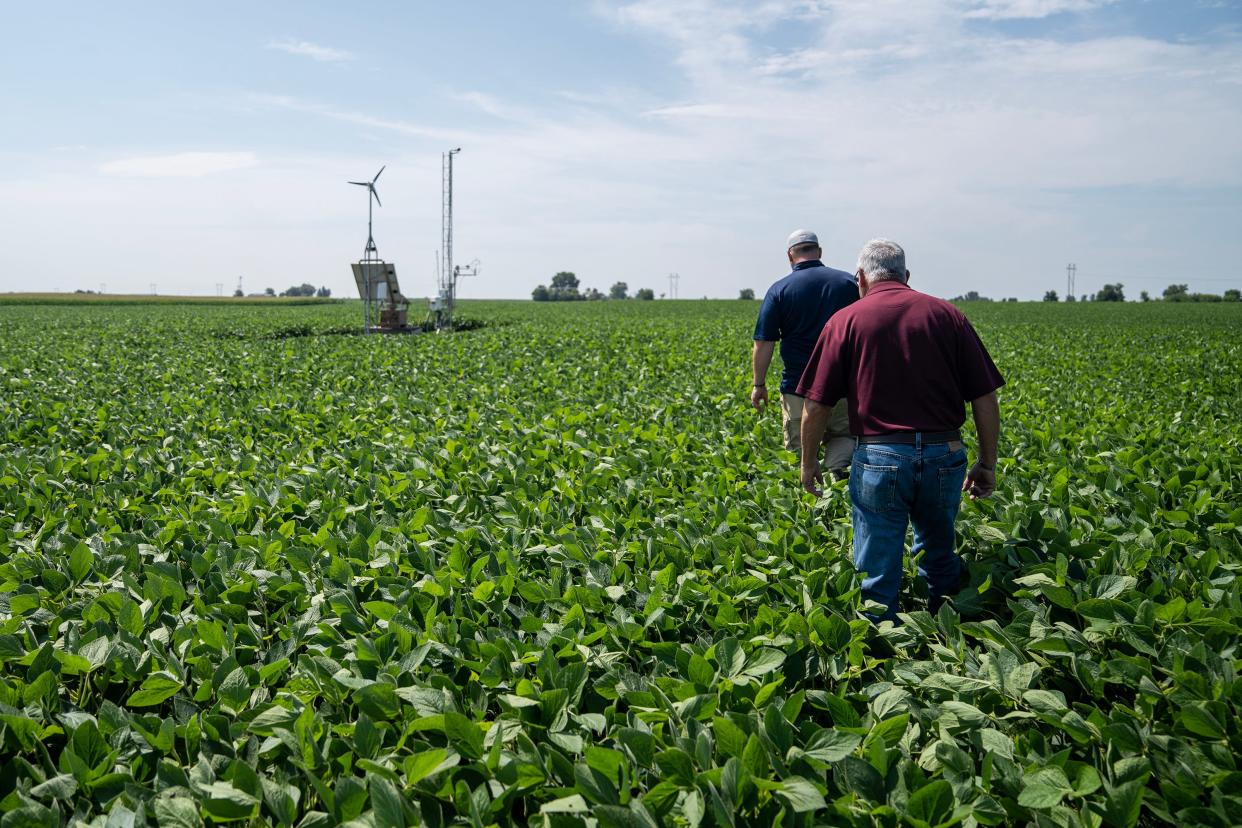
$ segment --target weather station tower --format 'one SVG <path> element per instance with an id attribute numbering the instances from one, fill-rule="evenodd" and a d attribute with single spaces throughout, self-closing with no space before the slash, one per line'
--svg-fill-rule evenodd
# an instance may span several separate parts
<path id="1" fill-rule="evenodd" d="M 432 317 L 437 330 L 451 329 L 454 325 L 458 282 L 460 278 L 478 275 L 480 262 L 476 259 L 464 267 L 454 264 L 453 235 L 453 224 L 454 194 L 453 185 L 454 157 L 462 151 L 459 147 L 442 154 L 442 208 L 441 247 L 438 259 L 438 292 L 430 307 Z"/>
<path id="2" fill-rule="evenodd" d="M 351 266 L 360 297 L 363 301 L 364 319 L 363 333 L 382 332 L 386 333 L 411 331 L 407 323 L 408 302 L 401 294 L 395 271 L 395 264 L 381 259 L 373 235 L 373 208 L 382 205 L 375 185 L 386 166 L 382 166 L 370 181 L 348 181 L 352 185 L 366 187 L 368 195 L 368 234 L 362 258 Z"/>

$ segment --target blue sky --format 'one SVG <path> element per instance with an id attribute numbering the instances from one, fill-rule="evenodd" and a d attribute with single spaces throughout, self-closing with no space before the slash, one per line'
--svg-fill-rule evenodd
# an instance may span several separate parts
<path id="1" fill-rule="evenodd" d="M 966 292 L 1037 299 L 1048 288 L 1064 291 L 1065 263 L 1077 262 L 1079 293 L 1121 280 L 1130 296 L 1177 281 L 1207 292 L 1242 286 L 1242 233 L 1242 4 L 1237 0 L 758 0 L 749 3 L 694 0 L 577 3 L 11 3 L 0 39 L 0 291 L 98 289 L 207 295 L 242 278 L 247 292 L 308 281 L 350 295 L 349 265 L 365 242 L 365 192 L 345 184 L 385 165 L 375 234 L 382 256 L 396 262 L 407 295 L 430 295 L 439 230 L 440 152 L 461 145 L 458 167 L 457 260 L 480 259 L 481 275 L 463 286 L 464 296 L 523 297 L 558 270 L 575 270 L 586 285 L 606 290 L 616 280 L 665 291 L 670 270 L 681 273 L 680 296 L 733 296 L 744 286 L 760 291 L 783 272 L 783 239 L 798 226 L 819 231 L 829 264 L 851 269 L 860 244 L 880 234 L 904 243 L 916 285 L 942 296 Z"/>

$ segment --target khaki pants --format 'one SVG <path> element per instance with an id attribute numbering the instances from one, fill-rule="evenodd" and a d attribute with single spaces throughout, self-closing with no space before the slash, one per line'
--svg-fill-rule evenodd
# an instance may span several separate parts
<path id="1" fill-rule="evenodd" d="M 826 451 L 824 467 L 831 471 L 847 472 L 850 468 L 855 445 L 855 441 L 849 430 L 848 413 L 844 398 L 832 408 L 823 441 Z M 793 394 L 781 393 L 781 401 L 786 449 L 800 455 L 801 451 L 800 429 L 804 404 L 804 398 Z"/>

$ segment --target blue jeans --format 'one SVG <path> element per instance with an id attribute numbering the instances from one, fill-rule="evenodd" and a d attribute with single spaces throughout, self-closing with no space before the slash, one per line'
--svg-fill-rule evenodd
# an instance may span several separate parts
<path id="1" fill-rule="evenodd" d="M 950 450 L 948 443 L 922 444 L 859 444 L 854 452 L 849 483 L 853 514 L 855 568 L 863 574 L 862 597 L 886 605 L 887 611 L 874 620 L 896 619 L 903 566 L 903 556 L 907 526 L 912 521 L 914 530 L 912 555 L 924 554 L 917 569 L 929 587 L 929 609 L 934 613 L 946 597 L 957 592 L 962 563 L 955 550 L 955 520 L 960 507 L 961 489 L 967 469 L 965 449 Z"/>

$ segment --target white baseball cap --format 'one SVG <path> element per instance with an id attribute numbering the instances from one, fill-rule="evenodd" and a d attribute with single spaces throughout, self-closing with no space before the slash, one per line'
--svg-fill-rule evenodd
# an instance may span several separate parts
<path id="1" fill-rule="evenodd" d="M 797 246 L 808 244 L 819 244 L 817 235 L 813 232 L 808 230 L 800 229 L 790 234 L 787 240 L 787 250 Z"/>

